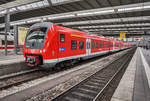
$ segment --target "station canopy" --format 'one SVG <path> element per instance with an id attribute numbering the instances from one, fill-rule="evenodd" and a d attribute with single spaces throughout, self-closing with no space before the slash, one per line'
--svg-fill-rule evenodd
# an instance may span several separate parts
<path id="1" fill-rule="evenodd" d="M 5 26 L 4 17 L 6 13 L 10 13 L 11 14 L 10 19 L 10 24 L 11 26 L 18 25 L 30 25 L 43 21 L 49 21 L 54 23 L 58 25 L 65 26 L 71 28 L 77 29 L 82 31 L 99 35 L 117 35 L 121 32 L 124 32 L 131 35 L 150 35 L 150 31 L 149 33 L 150 27 L 150 1 L 148 0 L 1 0 L 0 3 L 0 28 L 4 28 Z"/>

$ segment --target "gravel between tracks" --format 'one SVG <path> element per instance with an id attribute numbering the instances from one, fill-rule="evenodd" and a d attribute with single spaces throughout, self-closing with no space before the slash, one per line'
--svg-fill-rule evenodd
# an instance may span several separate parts
<path id="1" fill-rule="evenodd" d="M 86 68 L 84 72 L 82 72 L 71 79 L 67 81 L 57 85 L 54 87 L 42 93 L 27 100 L 25 101 L 49 101 L 60 94 L 73 86 L 77 84 L 86 78 L 90 76 L 98 71 L 104 67 L 109 63 L 115 59 L 117 58 L 115 57 L 119 57 L 123 54 L 127 52 L 127 50 L 120 52 L 104 58 L 100 59 L 88 66 L 88 68 Z"/>
<path id="2" fill-rule="evenodd" d="M 63 91 L 67 89 L 73 85 L 79 82 L 84 79 L 88 76 L 92 74 L 103 67 L 107 64 L 113 60 L 117 57 L 118 57 L 127 52 L 127 50 L 123 51 L 122 51 L 118 53 L 108 56 L 104 58 L 99 59 L 95 61 L 87 63 L 83 65 L 77 66 L 73 68 L 53 74 L 51 74 L 48 76 L 43 77 L 32 81 L 27 82 L 23 84 L 9 88 L 10 89 L 0 91 L 0 99 L 2 98 L 18 92 L 26 89 L 40 84 L 49 80 L 53 80 L 52 79 L 61 77 L 62 75 L 74 73 L 74 71 L 81 71 L 83 72 L 79 72 L 81 73 L 75 76 L 71 79 L 64 83 L 59 84 L 54 87 L 53 88 L 48 90 L 48 91 L 43 92 L 43 93 L 36 96 L 28 100 L 29 101 L 40 101 L 51 97 L 52 98 L 57 95 L 61 93 Z"/>

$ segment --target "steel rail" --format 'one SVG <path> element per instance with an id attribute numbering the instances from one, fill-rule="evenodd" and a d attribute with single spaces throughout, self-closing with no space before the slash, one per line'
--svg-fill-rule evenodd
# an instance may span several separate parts
<path id="1" fill-rule="evenodd" d="M 111 63 L 109 65 L 114 63 L 114 67 L 115 66 L 115 62 L 117 61 L 121 61 L 124 62 L 122 61 L 126 60 L 123 64 L 121 63 L 118 67 L 119 69 L 116 71 L 112 71 L 116 73 L 110 74 L 108 75 L 110 76 L 107 82 L 104 86 L 102 84 L 104 83 L 100 82 L 102 83 L 98 85 L 101 86 L 103 86 L 102 89 L 100 89 L 100 90 L 95 96 L 92 100 L 88 100 L 91 98 L 89 97 L 88 97 L 88 93 L 87 95 L 88 92 L 86 92 L 80 93 L 80 90 L 76 91 L 76 89 L 80 88 L 84 88 L 84 84 L 86 84 L 87 83 L 88 85 L 88 79 L 90 82 L 90 78 L 95 77 L 93 76 L 98 74 L 97 73 L 106 69 L 107 69 L 107 65 L 106 68 L 104 68 L 90 76 L 83 80 L 79 83 L 71 87 L 65 91 L 61 93 L 56 97 L 53 99 L 51 100 L 54 101 L 63 101 L 65 100 L 62 98 L 66 98 L 69 99 L 64 101 L 66 101 L 73 100 L 82 101 L 83 99 L 81 98 L 80 100 L 75 97 L 77 95 L 82 95 L 80 96 L 79 97 L 83 96 L 81 97 L 86 98 L 88 98 L 89 98 L 89 99 L 85 99 L 84 100 L 89 101 L 97 101 L 97 100 L 105 90 L 110 84 L 116 76 L 122 69 L 125 65 L 129 63 L 130 59 L 132 56 L 131 51 L 135 52 L 134 51 L 134 50 L 135 49 L 131 50 L 128 52 L 127 53 L 131 52 L 127 57 L 126 54 L 125 54 L 119 58 L 115 60 Z M 99 79 L 102 80 L 102 78 L 104 78 L 104 79 L 108 76 L 106 75 L 108 74 L 104 75 L 105 76 L 101 78 Z M 123 57 L 125 56 L 125 58 L 124 59 L 120 59 Z M 75 92 L 75 95 L 72 94 L 72 92 Z M 68 97 L 70 96 L 69 94 L 71 94 L 71 97 Z M 79 91 L 79 94 L 76 93 Z M 97 89 L 99 89 L 98 87 Z M 73 95 L 73 99 L 72 97 Z M 68 96 L 67 95 L 68 93 Z M 89 95 L 90 96 L 90 93 Z"/>

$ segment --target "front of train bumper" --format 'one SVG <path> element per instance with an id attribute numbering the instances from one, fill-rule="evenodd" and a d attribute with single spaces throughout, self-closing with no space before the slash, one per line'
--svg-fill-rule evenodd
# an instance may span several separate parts
<path id="1" fill-rule="evenodd" d="M 38 66 L 41 62 L 40 57 L 38 56 L 26 56 L 26 59 L 27 65 L 33 67 Z"/>

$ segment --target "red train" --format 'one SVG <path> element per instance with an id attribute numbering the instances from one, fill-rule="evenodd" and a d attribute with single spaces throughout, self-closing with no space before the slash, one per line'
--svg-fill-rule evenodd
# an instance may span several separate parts
<path id="1" fill-rule="evenodd" d="M 12 39 L 8 39 L 10 40 L 7 40 L 7 50 L 11 52 L 13 52 L 15 48 L 14 45 L 14 43 Z M 3 38 L 5 38 L 3 37 L 1 38 L 0 39 L 0 52 L 3 53 L 4 53 L 5 49 L 5 42 Z M 23 47 L 17 47 L 18 49 Z"/>
<path id="2" fill-rule="evenodd" d="M 117 51 L 131 47 L 131 44 L 103 37 L 94 35 L 91 35 L 87 33 L 67 28 L 55 25 L 55 24 L 48 22 L 42 22 L 44 23 L 39 23 L 32 26 L 27 34 L 24 47 L 23 48 L 24 56 L 28 65 L 31 66 L 36 66 L 41 65 L 42 67 L 46 67 L 51 68 L 49 67 L 54 67 L 57 65 L 61 66 L 61 67 L 75 63 L 77 61 L 82 59 L 82 60 L 90 58 L 111 52 L 113 52 Z"/>

